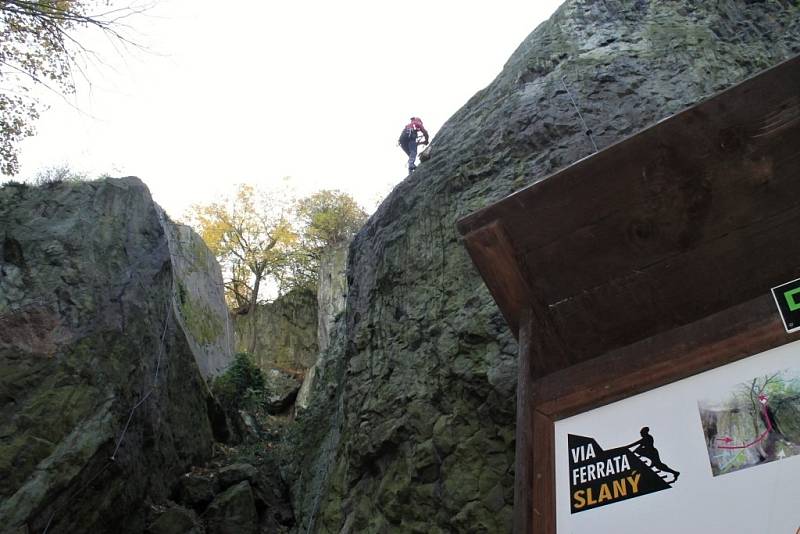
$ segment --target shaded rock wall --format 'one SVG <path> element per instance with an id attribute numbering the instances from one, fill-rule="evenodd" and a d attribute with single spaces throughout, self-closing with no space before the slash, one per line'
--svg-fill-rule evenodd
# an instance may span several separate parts
<path id="1" fill-rule="evenodd" d="M 196 355 L 192 347 L 218 341 L 216 329 L 207 339 L 194 337 L 191 318 L 176 315 L 178 286 L 191 287 L 191 282 L 180 276 L 155 204 L 145 186 L 136 177 L 81 183 L 51 184 L 38 188 L 13 183 L 0 188 L 0 238 L 3 246 L 0 261 L 0 532 L 143 532 L 148 498 L 158 503 L 168 498 L 172 483 L 190 466 L 211 457 L 213 438 L 207 407 L 213 402 L 196 361 L 223 362 L 221 354 Z M 197 301 L 213 302 L 212 295 Z"/>
<path id="2" fill-rule="evenodd" d="M 306 425 L 309 449 L 299 451 L 294 494 L 300 532 L 510 532 L 513 497 L 514 425 L 517 346 L 457 237 L 456 220 L 593 152 L 593 147 L 563 85 L 568 87 L 600 149 L 800 51 L 800 9 L 797 2 L 773 0 L 655 1 L 570 0 L 518 47 L 498 77 L 464 106 L 443 127 L 432 142 L 431 157 L 393 191 L 352 243 L 348 271 L 350 283 L 343 340 L 333 343 L 332 360 L 320 368 L 311 408 L 298 425 Z"/>
<path id="3" fill-rule="evenodd" d="M 317 304 L 316 295 L 311 291 L 304 289 L 294 289 L 270 303 L 257 306 L 255 332 L 257 338 L 256 350 L 253 355 L 255 363 L 264 371 L 276 368 L 303 371 L 313 365 L 317 356 Z M 254 331 L 252 318 L 248 315 L 239 315 L 235 319 L 236 341 L 236 351 L 241 352 L 249 352 Z"/>
<path id="4" fill-rule="evenodd" d="M 176 316 L 184 329 L 190 333 L 188 339 L 202 375 L 207 379 L 219 375 L 233 361 L 233 349 L 234 335 L 232 323 L 228 309 L 225 303 L 223 281 L 220 267 L 216 259 L 199 236 L 190 227 L 169 221 L 163 216 L 173 267 L 176 277 Z"/>

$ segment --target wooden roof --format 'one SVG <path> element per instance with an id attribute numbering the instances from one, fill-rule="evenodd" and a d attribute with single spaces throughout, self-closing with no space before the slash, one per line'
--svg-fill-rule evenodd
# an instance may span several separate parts
<path id="1" fill-rule="evenodd" d="M 574 363 L 691 322 L 769 292 L 772 286 L 800 277 L 800 55 L 657 124 L 465 218 L 457 223 L 468 251 L 516 336 L 524 313 L 529 309 Z"/>

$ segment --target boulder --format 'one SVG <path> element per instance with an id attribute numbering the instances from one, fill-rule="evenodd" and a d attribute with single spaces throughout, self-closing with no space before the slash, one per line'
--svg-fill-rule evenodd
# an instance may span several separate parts
<path id="1" fill-rule="evenodd" d="M 279 414 L 284 412 L 289 409 L 294 402 L 301 387 L 301 382 L 297 380 L 294 376 L 276 369 L 270 369 L 265 374 L 265 388 L 267 392 L 265 398 L 265 406 L 268 413 L 273 414 Z"/>
<path id="2" fill-rule="evenodd" d="M 243 481 L 226 490 L 215 498 L 204 514 L 208 534 L 255 534 L 258 527 L 258 517 L 252 492 L 249 482 Z"/>
<path id="3" fill-rule="evenodd" d="M 205 534 L 205 530 L 196 513 L 183 507 L 176 506 L 168 508 L 159 515 L 149 526 L 147 530 L 147 534 Z"/>
<path id="4" fill-rule="evenodd" d="M 238 463 L 222 467 L 217 473 L 217 478 L 220 490 L 224 490 L 243 481 L 247 481 L 253 483 L 258 477 L 258 470 L 253 466 L 249 464 Z"/>
<path id="5" fill-rule="evenodd" d="M 212 473 L 202 473 L 190 472 L 181 476 L 174 493 L 174 497 L 177 502 L 198 510 L 204 509 L 213 499 L 215 494 L 219 488 L 219 484 Z"/>

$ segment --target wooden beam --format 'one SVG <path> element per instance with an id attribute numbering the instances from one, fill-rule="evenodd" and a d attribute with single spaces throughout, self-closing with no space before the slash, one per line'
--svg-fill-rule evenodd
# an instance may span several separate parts
<path id="1" fill-rule="evenodd" d="M 748 114 L 727 113 L 720 118 L 712 118 L 722 110 L 693 110 L 680 121 L 664 123 L 661 128 L 640 135 L 599 155 L 594 163 L 592 180 L 567 172 L 550 194 L 538 194 L 539 207 L 531 212 L 509 212 L 502 217 L 507 227 L 520 229 L 511 236 L 524 258 L 532 288 L 545 302 L 551 303 L 575 296 L 585 290 L 649 268 L 753 226 L 767 226 L 776 215 L 800 208 L 800 97 L 786 95 L 785 100 L 735 107 Z M 762 133 L 771 116 L 782 111 L 798 117 L 771 134 Z M 553 207 L 566 201 L 572 204 L 574 215 L 547 214 Z M 547 234 L 521 226 L 524 220 L 534 220 L 536 228 L 547 229 Z M 736 149 L 732 152 L 724 139 L 734 136 Z M 705 123 L 701 115 L 711 115 Z M 800 86 L 799 68 L 796 83 Z"/>
<path id="2" fill-rule="evenodd" d="M 565 299 L 548 307 L 558 331 L 569 332 L 565 339 L 576 361 L 581 361 L 669 329 L 685 325 L 740 303 L 768 293 L 770 288 L 800 276 L 800 249 L 795 235 L 800 223 L 800 205 L 763 219 L 759 223 L 744 227 L 661 262 L 587 289 L 572 298 Z"/>
<path id="3" fill-rule="evenodd" d="M 555 469 L 551 452 L 553 444 L 553 422 L 535 409 L 537 380 L 551 372 L 569 365 L 568 356 L 564 351 L 562 341 L 554 336 L 548 316 L 534 306 L 529 306 L 522 311 L 519 341 L 515 466 L 514 533 L 555 534 L 555 526 L 552 517 L 555 509 L 554 484 Z"/>
<path id="4" fill-rule="evenodd" d="M 538 412 L 555 419 L 560 419 L 622 399 L 755 354 L 800 338 L 798 334 L 786 334 L 771 295 L 764 295 L 683 327 L 668 331 L 577 365 L 558 371 L 540 379 L 536 382 L 534 403 Z"/>
<path id="5" fill-rule="evenodd" d="M 477 229 L 464 237 L 464 243 L 477 268 L 515 336 L 519 335 L 521 312 L 528 307 L 532 297 L 526 280 L 522 272 L 519 259 L 514 252 L 515 248 L 502 224 L 497 220 L 488 225 Z"/>
<path id="6" fill-rule="evenodd" d="M 646 130 L 458 222 L 471 255 L 515 335 L 519 328 L 519 313 L 526 302 L 534 302 L 539 322 L 562 340 L 570 362 L 577 362 L 688 323 L 764 293 L 770 286 L 800 275 L 799 245 L 792 235 L 800 220 L 800 55 Z"/>

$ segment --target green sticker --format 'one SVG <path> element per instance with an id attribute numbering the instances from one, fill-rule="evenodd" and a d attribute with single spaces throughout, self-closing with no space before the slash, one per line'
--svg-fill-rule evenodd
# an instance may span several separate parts
<path id="1" fill-rule="evenodd" d="M 800 278 L 791 281 L 772 288 L 771 292 L 778 309 L 785 328 L 788 333 L 792 333 L 800 330 Z"/>
<path id="2" fill-rule="evenodd" d="M 800 292 L 800 287 L 793 289 L 784 293 L 784 297 L 787 303 L 788 307 L 790 311 L 795 311 L 800 309 L 800 304 L 795 300 L 795 296 Z"/>

